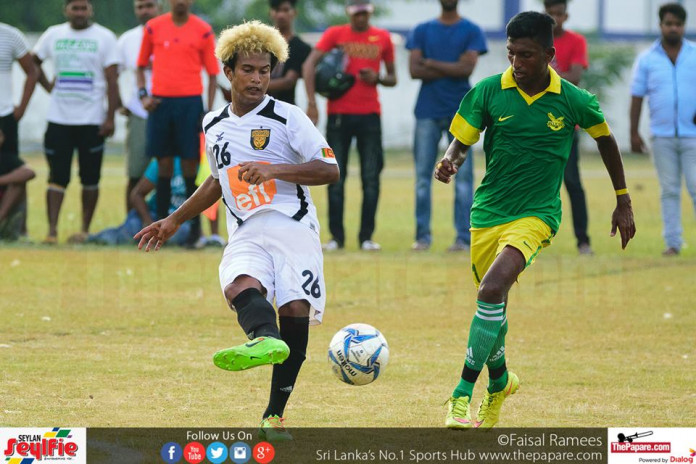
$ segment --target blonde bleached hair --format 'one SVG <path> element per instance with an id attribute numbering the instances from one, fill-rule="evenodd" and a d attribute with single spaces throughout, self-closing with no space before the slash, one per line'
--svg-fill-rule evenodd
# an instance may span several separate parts
<path id="1" fill-rule="evenodd" d="M 253 20 L 224 30 L 220 35 L 215 52 L 216 57 L 229 67 L 234 68 L 236 59 L 239 54 L 270 53 L 271 57 L 271 67 L 273 68 L 277 62 L 285 62 L 288 58 L 289 52 L 287 43 L 279 31 L 275 28 L 264 24 L 257 20 Z"/>

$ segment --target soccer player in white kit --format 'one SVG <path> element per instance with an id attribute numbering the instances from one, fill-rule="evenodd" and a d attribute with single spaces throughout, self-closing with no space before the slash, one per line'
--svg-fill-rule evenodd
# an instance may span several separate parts
<path id="1" fill-rule="evenodd" d="M 266 94 L 273 67 L 288 58 L 287 44 L 279 31 L 256 20 L 222 31 L 215 53 L 224 64 L 224 72 L 232 86 L 232 103 L 207 114 L 202 120 L 211 175 L 185 203 L 168 217 L 145 228 L 136 235 L 140 248 L 157 250 L 171 237 L 181 224 L 205 210 L 222 196 L 226 209 L 229 238 L 219 269 L 221 287 L 230 308 L 237 313 L 238 322 L 251 342 L 217 352 L 213 358 L 215 366 L 233 371 L 274 363 L 269 404 L 262 417 L 260 437 L 271 440 L 292 439 L 283 426 L 283 412 L 304 359 L 308 340 L 308 326 L 321 323 L 326 299 L 323 275 L 323 258 L 319 236 L 319 224 L 308 186 L 334 183 L 339 180 L 339 170 L 331 148 L 303 111 L 295 106 L 274 99 Z M 278 324 L 272 303 L 274 299 L 278 308 Z"/>

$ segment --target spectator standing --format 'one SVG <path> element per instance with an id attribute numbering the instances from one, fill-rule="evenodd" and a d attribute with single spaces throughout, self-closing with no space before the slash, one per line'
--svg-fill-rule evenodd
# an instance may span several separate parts
<path id="1" fill-rule="evenodd" d="M 440 0 L 442 10 L 439 17 L 419 24 L 409 34 L 406 48 L 410 51 L 409 68 L 411 77 L 422 81 L 415 109 L 416 123 L 414 138 L 414 157 L 416 176 L 415 215 L 416 223 L 416 240 L 412 247 L 415 252 L 430 249 L 432 241 L 430 224 L 432 203 L 431 197 L 432 175 L 438 153 L 438 147 L 444 132 L 450 142 L 454 139 L 448 129 L 461 100 L 471 87 L 469 80 L 479 57 L 487 52 L 486 40 L 479 26 L 459 15 L 457 10 L 458 0 Z M 447 250 L 452 252 L 468 250 L 470 245 L 470 215 L 473 198 L 473 157 L 471 152 L 455 178 L 454 220 L 456 232 L 455 242 Z"/>
<path id="2" fill-rule="evenodd" d="M 81 243 L 86 239 L 99 196 L 99 186 L 105 138 L 113 135 L 115 111 L 119 105 L 117 40 L 113 32 L 98 24 L 92 22 L 93 8 L 91 0 L 64 0 L 64 13 L 69 22 L 50 27 L 40 38 L 34 49 L 34 56 L 40 70 L 39 82 L 51 95 L 44 145 L 46 157 L 49 165 L 49 183 L 46 196 L 49 231 L 44 243 L 55 244 L 58 239 L 58 220 L 66 188 L 70 181 L 73 152 L 77 149 L 82 190 L 82 231 L 71 236 L 68 241 L 72 243 Z M 41 69 L 41 63 L 48 59 L 53 62 L 54 78 L 50 83 Z M 106 96 L 108 101 L 108 108 L 103 104 Z"/>
<path id="3" fill-rule="evenodd" d="M 545 12 L 553 17 L 556 23 L 554 30 L 554 46 L 556 53 L 551 65 L 559 74 L 563 78 L 578 86 L 584 72 L 589 65 L 586 40 L 581 34 L 562 28 L 569 16 L 567 12 L 567 0 L 544 0 Z M 586 198 L 581 179 L 579 167 L 578 135 L 577 127 L 569 158 L 564 173 L 564 183 L 570 199 L 572 213 L 574 233 L 576 238 L 578 253 L 582 255 L 593 255 L 588 234 L 588 216 Z"/>
<path id="4" fill-rule="evenodd" d="M 121 111 L 127 116 L 127 125 L 126 146 L 127 160 L 126 167 L 128 179 L 126 191 L 126 210 L 129 211 L 132 207 L 130 200 L 130 195 L 133 189 L 145 171 L 150 160 L 146 153 L 146 130 L 148 113 L 143 107 L 138 94 L 137 82 L 133 81 L 134 90 Z M 134 11 L 139 25 L 123 33 L 118 40 L 118 50 L 120 62 L 120 72 L 127 71 L 135 76 L 137 61 L 142 41 L 144 26 L 148 21 L 160 14 L 159 0 L 134 0 Z M 149 69 L 145 71 L 146 77 L 146 88 L 151 92 L 151 73 Z"/>
<path id="5" fill-rule="evenodd" d="M 272 73 L 268 94 L 280 100 L 290 103 L 295 105 L 295 89 L 297 81 L 302 75 L 302 66 L 311 51 L 311 47 L 294 33 L 294 21 L 297 14 L 296 7 L 297 0 L 270 0 L 270 15 L 273 25 L 279 30 L 289 46 L 289 57 L 287 62 L 277 64 Z"/>
<path id="6" fill-rule="evenodd" d="M 653 159 L 659 180 L 664 240 L 666 244 L 663 256 L 675 256 L 679 254 L 683 244 L 681 218 L 681 180 L 684 176 L 687 189 L 696 209 L 696 87 L 693 82 L 696 75 L 696 44 L 684 39 L 686 16 L 686 10 L 679 3 L 668 3 L 661 6 L 659 10 L 661 36 L 650 48 L 639 55 L 635 62 L 631 87 L 632 98 L 630 112 L 631 150 L 642 154 L 647 150 L 638 130 L 643 100 L 647 96 L 650 113 L 650 124 L 652 135 Z"/>
<path id="7" fill-rule="evenodd" d="M 326 30 L 305 62 L 303 72 L 308 101 L 307 115 L 316 124 L 318 117 L 315 94 L 315 73 L 317 64 L 324 55 L 336 47 L 342 48 L 347 58 L 346 72 L 356 77 L 355 84 L 341 97 L 328 101 L 327 142 L 334 150 L 340 169 L 340 182 L 328 186 L 330 241 L 324 245 L 324 250 L 331 251 L 343 248 L 345 243 L 344 217 L 344 194 L 350 146 L 355 137 L 359 154 L 363 196 L 360 231 L 358 238 L 361 249 L 367 251 L 381 250 L 381 245 L 372 240 L 380 190 L 380 174 L 384 164 L 381 124 L 381 108 L 376 85 L 392 87 L 397 83 L 394 61 L 394 48 L 388 31 L 371 26 L 370 19 L 375 7 L 368 0 L 347 0 L 346 11 L 350 20 L 349 24 L 331 27 Z M 386 74 L 380 75 L 381 62 L 385 64 Z"/>
<path id="8" fill-rule="evenodd" d="M 144 107 L 149 113 L 147 125 L 147 156 L 159 158 L 159 169 L 157 187 L 157 219 L 168 216 L 171 192 L 171 179 L 173 172 L 173 159 L 176 155 L 182 159 L 182 168 L 188 198 L 195 192 L 200 152 L 200 124 L 204 112 L 202 98 L 203 87 L 201 72 L 204 68 L 208 75 L 207 100 L 208 109 L 212 108 L 216 91 L 216 77 L 219 72 L 219 65 L 214 53 L 215 41 L 213 30 L 207 23 L 190 12 L 194 0 L 169 0 L 171 11 L 147 22 L 138 59 L 137 79 L 139 96 Z M 200 220 L 197 216 L 192 222 L 191 245 L 195 244 L 200 234 Z M 150 66 L 152 62 L 152 92 L 148 92 L 145 72 Z"/>
<path id="9" fill-rule="evenodd" d="M 26 182 L 35 177 L 35 173 L 19 157 L 18 134 L 18 123 L 24 114 L 38 79 L 38 71 L 34 63 L 25 37 L 19 30 L 4 23 L 0 23 L 0 80 L 8 84 L 0 86 L 0 239 L 14 239 L 27 234 L 26 225 Z M 19 105 L 15 107 L 12 84 L 12 68 L 14 61 L 18 62 L 26 75 L 22 96 Z"/>

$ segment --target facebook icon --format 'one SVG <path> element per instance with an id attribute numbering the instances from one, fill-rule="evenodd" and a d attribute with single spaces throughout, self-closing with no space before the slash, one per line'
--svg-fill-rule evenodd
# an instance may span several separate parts
<path id="1" fill-rule="evenodd" d="M 164 445 L 161 450 L 161 456 L 165 463 L 172 464 L 177 463 L 182 459 L 183 453 L 181 446 L 177 443 L 173 442 L 169 442 Z"/>

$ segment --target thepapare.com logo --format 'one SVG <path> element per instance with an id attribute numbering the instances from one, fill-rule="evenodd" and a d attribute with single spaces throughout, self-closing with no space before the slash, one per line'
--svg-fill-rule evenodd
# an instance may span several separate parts
<path id="1" fill-rule="evenodd" d="M 646 432 L 636 433 L 628 435 L 620 432 L 617 437 L 618 442 L 611 442 L 611 453 L 671 453 L 671 442 L 641 441 L 636 441 L 653 435 L 653 431 L 648 431 Z"/>
<path id="2" fill-rule="evenodd" d="M 51 429 L 32 428 L 12 429 L 0 429 L 0 446 L 2 446 L 3 454 L 2 464 L 37 464 L 48 461 L 52 463 L 63 462 L 78 464 L 86 461 L 86 429 L 72 429 L 56 427 Z"/>

